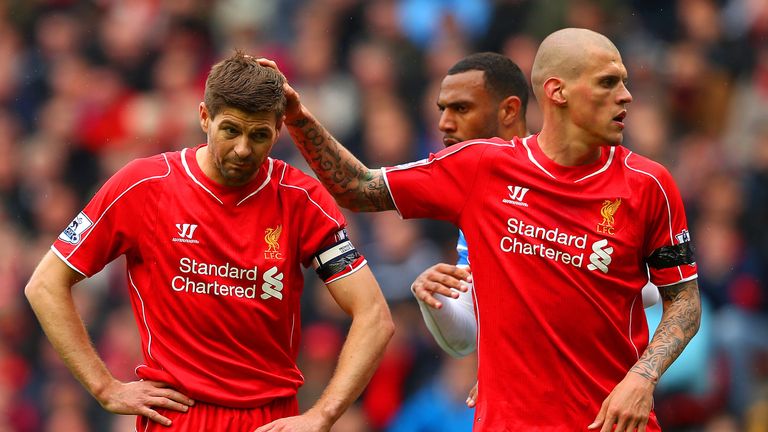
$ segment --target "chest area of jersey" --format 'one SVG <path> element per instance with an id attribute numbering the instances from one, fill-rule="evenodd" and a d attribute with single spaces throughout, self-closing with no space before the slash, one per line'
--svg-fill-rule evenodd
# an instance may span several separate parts
<path id="1" fill-rule="evenodd" d="M 147 260 L 151 260 L 158 273 L 171 275 L 170 284 L 174 292 L 235 296 L 241 298 L 282 299 L 284 294 L 283 287 L 290 285 L 292 280 L 298 280 L 299 259 L 291 246 L 295 239 L 285 214 L 274 201 L 260 207 L 255 199 L 252 205 L 237 207 L 227 206 L 191 195 L 182 194 L 178 197 L 169 197 L 159 207 L 156 217 L 148 227 L 147 240 L 143 249 Z"/>
<path id="2" fill-rule="evenodd" d="M 494 253 L 512 261 L 545 261 L 565 270 L 575 268 L 599 274 L 615 273 L 622 267 L 630 266 L 634 270 L 639 262 L 644 240 L 644 213 L 632 191 L 620 184 L 612 184 L 607 187 L 580 188 L 569 185 L 564 188 L 554 182 L 547 183 L 538 178 L 533 181 L 526 176 L 520 174 L 493 178 L 487 183 L 484 191 L 478 198 L 484 214 L 490 216 L 480 224 L 481 237 Z"/>

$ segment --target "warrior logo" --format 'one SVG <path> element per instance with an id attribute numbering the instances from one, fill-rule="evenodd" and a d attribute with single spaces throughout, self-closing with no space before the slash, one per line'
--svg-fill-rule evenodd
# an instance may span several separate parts
<path id="1" fill-rule="evenodd" d="M 280 248 L 279 241 L 282 231 L 282 225 L 278 225 L 277 227 L 273 228 L 267 228 L 265 231 L 265 235 L 264 239 L 267 244 L 267 248 L 264 253 L 265 259 L 283 259 L 282 255 L 279 251 Z"/>
<path id="2" fill-rule="evenodd" d="M 597 231 L 605 234 L 614 235 L 614 222 L 615 224 L 614 216 L 616 212 L 621 204 L 621 198 L 617 198 L 615 201 L 605 200 L 600 211 L 600 213 L 603 219 L 602 222 L 597 225 Z"/>

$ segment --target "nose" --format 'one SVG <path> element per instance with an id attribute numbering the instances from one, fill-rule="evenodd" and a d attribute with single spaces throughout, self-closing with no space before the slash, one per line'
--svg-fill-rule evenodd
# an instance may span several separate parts
<path id="1" fill-rule="evenodd" d="M 438 129 L 444 133 L 448 133 L 455 132 L 456 128 L 456 124 L 454 120 L 448 110 L 444 110 L 441 114 L 438 124 Z"/>
<path id="2" fill-rule="evenodd" d="M 619 96 L 619 102 L 622 104 L 627 104 L 632 102 L 633 98 L 630 92 L 626 86 L 625 84 L 620 85 L 622 86 Z"/>
<path id="3" fill-rule="evenodd" d="M 241 159 L 245 159 L 249 157 L 253 153 L 253 149 L 251 145 L 247 136 L 244 134 L 237 138 L 237 140 L 233 149 L 236 155 Z"/>

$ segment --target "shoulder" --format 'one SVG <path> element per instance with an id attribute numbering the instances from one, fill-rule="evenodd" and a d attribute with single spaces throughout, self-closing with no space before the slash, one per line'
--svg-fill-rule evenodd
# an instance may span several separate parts
<path id="1" fill-rule="evenodd" d="M 111 177 L 108 182 L 128 188 L 143 183 L 153 180 L 162 179 L 168 177 L 172 171 L 173 159 L 179 159 L 178 152 L 172 152 L 168 153 L 164 153 L 144 158 L 135 159 L 127 164 Z"/>
<path id="2" fill-rule="evenodd" d="M 515 149 L 516 145 L 515 141 L 509 141 L 498 138 L 492 138 L 488 139 L 482 139 L 465 141 L 443 149 L 436 153 L 431 153 L 428 158 L 408 163 L 385 168 L 387 172 L 402 170 L 414 167 L 424 166 L 439 162 L 468 164 L 479 161 L 482 157 L 489 153 L 506 152 Z"/>
<path id="3" fill-rule="evenodd" d="M 617 150 L 617 156 L 621 161 L 624 166 L 629 172 L 642 177 L 666 177 L 670 176 L 669 171 L 661 164 L 646 157 L 633 152 L 623 147 L 619 146 Z"/>
<path id="4" fill-rule="evenodd" d="M 510 141 L 499 138 L 491 138 L 489 139 L 479 139 L 466 141 L 447 148 L 437 153 L 436 156 L 443 157 L 450 155 L 459 154 L 470 155 L 468 154 L 476 155 L 477 153 L 494 152 L 506 152 L 517 147 L 515 139 Z"/>
<path id="5" fill-rule="evenodd" d="M 346 224 L 334 199 L 328 191 L 323 187 L 319 181 L 285 162 L 277 159 L 272 159 L 273 165 L 273 177 L 277 182 L 279 193 L 295 205 L 299 205 L 304 212 L 310 212 L 317 211 L 327 217 L 340 227 Z"/>
<path id="6" fill-rule="evenodd" d="M 660 163 L 630 151 L 623 147 L 619 147 L 618 155 L 625 170 L 628 177 L 632 178 L 635 182 L 653 189 L 664 191 L 672 187 L 675 187 L 675 183 L 668 169 Z"/>
<path id="7" fill-rule="evenodd" d="M 294 167 L 286 162 L 278 159 L 272 159 L 273 165 L 273 175 L 280 187 L 292 189 L 301 189 L 314 191 L 316 189 L 325 190 L 321 185 L 319 181 L 299 169 Z"/>

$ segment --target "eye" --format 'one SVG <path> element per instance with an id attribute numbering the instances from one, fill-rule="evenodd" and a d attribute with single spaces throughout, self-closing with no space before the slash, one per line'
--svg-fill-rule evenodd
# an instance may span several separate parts
<path id="1" fill-rule="evenodd" d="M 611 88 L 615 86 L 619 81 L 620 80 L 616 77 L 605 77 L 600 80 L 600 85 L 605 88 Z"/>
<path id="2" fill-rule="evenodd" d="M 229 126 L 226 126 L 221 129 L 225 132 L 226 135 L 230 136 L 234 136 L 238 134 L 238 130 L 233 127 Z"/>
<path id="3" fill-rule="evenodd" d="M 459 113 L 463 114 L 468 112 L 469 111 L 469 107 L 465 105 L 459 105 L 457 106 L 456 107 L 456 111 Z"/>

